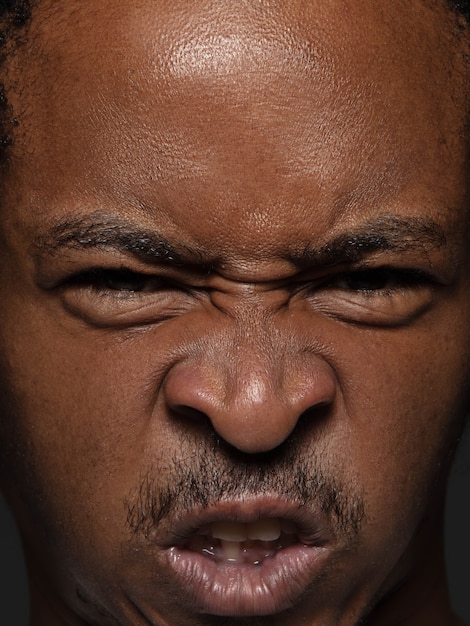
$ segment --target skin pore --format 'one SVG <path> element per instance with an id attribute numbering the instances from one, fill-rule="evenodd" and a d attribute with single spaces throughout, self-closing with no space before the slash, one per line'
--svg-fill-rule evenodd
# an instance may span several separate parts
<path id="1" fill-rule="evenodd" d="M 19 121 L 4 182 L 0 230 L 2 421 L 2 486 L 21 528 L 31 578 L 33 626 L 210 626 L 214 624 L 340 626 L 446 626 L 460 623 L 449 608 L 442 554 L 442 511 L 446 473 L 468 408 L 470 286 L 467 243 L 465 42 L 453 13 L 426 1 L 239 1 L 71 0 L 41 3 L 29 28 L 28 40 L 9 61 L 6 86 Z M 282 549 L 258 558 L 261 541 L 245 542 L 250 563 L 229 563 L 223 549 L 238 550 L 241 539 L 225 549 L 213 530 L 220 524 L 253 527 L 259 519 L 283 524 Z"/>

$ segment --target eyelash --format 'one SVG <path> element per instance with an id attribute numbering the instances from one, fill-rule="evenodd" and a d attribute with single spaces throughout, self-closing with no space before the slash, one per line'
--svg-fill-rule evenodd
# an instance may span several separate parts
<path id="1" fill-rule="evenodd" d="M 343 290 L 360 294 L 366 297 L 383 296 L 391 295 L 405 288 L 416 288 L 426 283 L 432 282 L 432 277 L 422 270 L 410 269 L 400 269 L 383 266 L 384 267 L 360 269 L 339 273 L 315 285 L 314 289 L 323 288 Z M 99 292 L 111 292 L 115 294 L 134 294 L 149 293 L 161 290 L 176 289 L 184 291 L 190 291 L 184 285 L 165 277 L 137 272 L 126 268 L 118 269 L 104 269 L 96 268 L 78 275 L 71 280 L 74 285 L 91 288 Z"/>
<path id="2" fill-rule="evenodd" d="M 415 269 L 400 269 L 383 266 L 384 267 L 360 269 L 341 273 L 323 283 L 327 288 L 334 289 L 341 289 L 361 294 L 366 297 L 386 296 L 390 296 L 407 288 L 417 288 L 425 284 L 432 282 L 432 277 L 424 271 Z M 350 285 L 346 285 L 349 281 Z"/>
<path id="3" fill-rule="evenodd" d="M 113 292 L 113 294 L 136 294 L 152 292 L 163 289 L 170 289 L 175 288 L 184 289 L 183 285 L 178 285 L 173 281 L 165 277 L 142 273 L 133 271 L 126 268 L 118 269 L 104 269 L 96 268 L 80 274 L 76 276 L 70 281 L 73 285 L 91 288 L 95 291 L 100 292 Z"/>

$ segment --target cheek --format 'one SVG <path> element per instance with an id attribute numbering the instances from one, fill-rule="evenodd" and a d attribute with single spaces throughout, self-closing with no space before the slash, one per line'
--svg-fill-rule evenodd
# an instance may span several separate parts
<path id="1" fill-rule="evenodd" d="M 362 340 L 344 335 L 341 343 L 343 359 L 338 369 L 341 389 L 342 415 L 333 417 L 328 436 L 332 439 L 328 449 L 337 453 L 348 474 L 360 484 L 367 504 L 368 522 L 377 536 L 388 535 L 400 543 L 405 542 L 422 518 L 426 507 L 439 501 L 443 494 L 444 481 L 453 450 L 463 425 L 469 402 L 468 393 L 469 386 L 468 337 L 463 328 L 456 324 L 449 333 L 436 334 L 407 331 L 379 333 L 375 331 L 364 333 Z"/>
<path id="2" fill-rule="evenodd" d="M 9 356 L 2 364 L 3 400 L 2 441 L 13 440 L 15 445 L 4 469 L 5 481 L 11 481 L 11 476 L 21 481 L 28 509 L 24 515 L 27 519 L 31 509 L 35 518 L 43 522 L 46 535 L 59 545 L 59 551 L 65 555 L 75 543 L 81 553 L 80 542 L 86 537 L 87 552 L 92 553 L 94 543 L 101 554 L 111 554 L 127 536 L 125 499 L 139 481 L 146 462 L 145 453 L 152 415 L 155 388 L 151 389 L 157 367 L 151 368 L 142 353 L 124 342 L 110 342 L 100 337 L 84 341 L 81 335 L 76 338 L 61 334 L 59 327 L 54 333 L 26 331 L 6 335 L 20 337 L 13 344 L 3 338 L 2 353 Z M 165 447 L 162 442 L 155 442 L 161 451 Z M 165 428 L 162 424 L 162 441 L 165 437 Z"/>

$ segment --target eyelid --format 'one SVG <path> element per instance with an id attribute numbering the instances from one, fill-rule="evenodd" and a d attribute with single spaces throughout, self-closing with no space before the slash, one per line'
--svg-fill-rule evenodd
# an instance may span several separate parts
<path id="1" fill-rule="evenodd" d="M 207 272 L 200 271 L 196 268 L 179 266 L 162 262 L 148 263 L 121 253 L 114 254 L 100 250 L 74 250 L 69 253 L 53 259 L 49 256 L 37 257 L 35 267 L 35 282 L 40 288 L 48 291 L 63 287 L 79 281 L 81 276 L 92 276 L 92 272 L 121 271 L 128 271 L 151 276 L 159 276 L 180 285 L 186 285 L 190 288 L 203 286 L 207 277 Z"/>
<path id="2" fill-rule="evenodd" d="M 95 328 L 125 328 L 158 324 L 192 310 L 200 298 L 192 290 L 183 285 L 177 285 L 175 281 L 165 276 L 125 269 L 123 272 L 131 275 L 129 279 L 132 283 L 132 274 L 136 276 L 136 281 L 143 280 L 144 284 L 142 289 L 113 288 L 106 285 L 106 274 L 119 274 L 120 270 L 112 269 L 95 268 L 84 272 L 80 272 L 62 282 L 60 286 L 60 296 L 64 310 Z M 150 288 L 146 288 L 145 281 L 149 282 Z"/>
<path id="3" fill-rule="evenodd" d="M 375 267 L 360 267 L 348 270 L 343 270 L 329 276 L 309 289 L 308 303 L 314 310 L 334 319 L 351 324 L 368 327 L 395 327 L 408 325 L 429 310 L 436 301 L 436 288 L 443 284 L 431 273 L 421 268 L 383 265 Z M 342 280 L 354 282 L 354 277 L 364 273 L 376 274 L 385 273 L 385 284 L 370 288 L 357 288 L 353 285 L 349 286 L 340 284 Z"/>

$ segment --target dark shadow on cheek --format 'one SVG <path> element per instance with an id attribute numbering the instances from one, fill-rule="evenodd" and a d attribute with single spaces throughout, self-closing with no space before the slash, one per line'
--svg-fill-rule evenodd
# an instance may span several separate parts
<path id="1" fill-rule="evenodd" d="M 47 531 L 47 520 L 50 514 L 44 487 L 41 482 L 34 453 L 33 442 L 34 433 L 29 432 L 31 416 L 26 417 L 26 412 L 21 402 L 20 394 L 16 393 L 12 376 L 5 358 L 0 355 L 0 489 L 21 527 L 21 520 L 26 516 L 41 537 L 41 541 L 52 544 L 52 534 Z"/>
<path id="2" fill-rule="evenodd" d="M 106 611 L 103 606 L 96 602 L 90 597 L 85 589 L 78 585 L 75 590 L 76 597 L 80 605 L 84 606 L 87 616 L 87 626 L 102 626 L 106 624 L 110 626 L 120 626 L 120 622 L 117 621 L 110 612 Z M 96 618 L 90 617 L 90 613 L 97 616 Z"/>
<path id="3" fill-rule="evenodd" d="M 25 480 L 31 478 L 31 471 L 26 469 L 29 464 L 25 459 L 29 457 L 27 440 L 22 428 L 21 411 L 12 389 L 11 376 L 4 358 L 0 358 L 0 486 L 3 492 L 8 492 L 12 483 L 23 484 Z"/>

